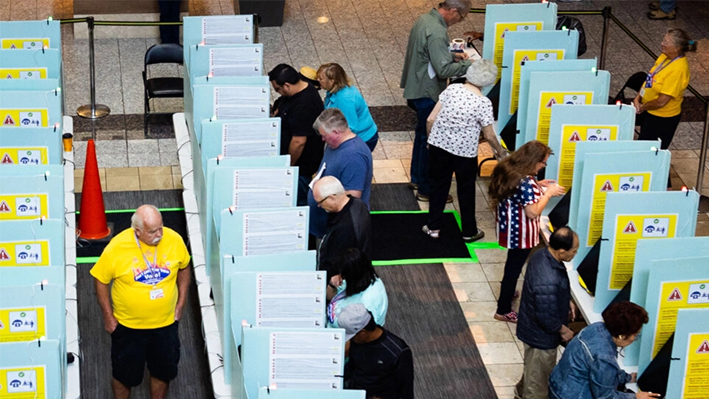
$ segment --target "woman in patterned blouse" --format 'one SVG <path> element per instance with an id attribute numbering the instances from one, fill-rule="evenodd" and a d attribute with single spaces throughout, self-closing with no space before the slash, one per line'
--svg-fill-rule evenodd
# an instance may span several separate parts
<path id="1" fill-rule="evenodd" d="M 536 180 L 537 173 L 545 167 L 552 150 L 542 142 L 534 140 L 526 143 L 497 165 L 493 171 L 489 188 L 491 203 L 497 205 L 497 229 L 499 245 L 508 249 L 507 255 L 495 319 L 515 323 L 517 322 L 517 314 L 511 307 L 517 281 L 523 266 L 532 249 L 539 243 L 539 217 L 551 197 L 563 195 L 566 189 L 558 185 L 552 180 Z M 543 193 L 541 187 L 546 189 Z"/>
<path id="2" fill-rule="evenodd" d="M 429 178 L 431 186 L 430 205 L 428 223 L 421 229 L 432 238 L 439 238 L 443 213 L 450 188 L 453 174 L 455 171 L 463 238 L 465 242 L 472 242 L 484 238 L 484 232 L 477 227 L 475 216 L 475 187 L 478 168 L 477 156 L 479 137 L 482 132 L 496 154 L 506 154 L 505 150 L 500 146 L 492 126 L 494 119 L 491 101 L 481 93 L 481 88 L 493 84 L 497 76 L 497 68 L 491 60 L 478 60 L 467 69 L 465 84 L 452 84 L 441 93 L 439 101 L 427 119 L 428 141 L 430 158 L 429 167 Z"/>

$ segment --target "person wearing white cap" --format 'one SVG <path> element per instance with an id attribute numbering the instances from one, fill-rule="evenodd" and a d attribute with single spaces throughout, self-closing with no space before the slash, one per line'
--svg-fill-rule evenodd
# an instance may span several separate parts
<path id="1" fill-rule="evenodd" d="M 376 324 L 368 310 L 361 304 L 351 304 L 344 308 L 339 317 L 339 327 L 345 329 L 345 337 L 347 341 L 346 354 L 350 357 L 345 370 L 345 388 L 366 390 L 366 398 L 393 399 L 414 399 L 414 373 L 412 352 L 408 345 L 400 338 Z"/>

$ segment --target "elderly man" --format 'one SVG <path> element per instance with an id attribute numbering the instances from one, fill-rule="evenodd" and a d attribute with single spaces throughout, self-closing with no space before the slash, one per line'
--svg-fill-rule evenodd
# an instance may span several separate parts
<path id="1" fill-rule="evenodd" d="M 351 248 L 356 248 L 371 258 L 370 247 L 370 218 L 368 206 L 360 199 L 347 194 L 340 181 L 333 176 L 325 176 L 318 180 L 313 186 L 313 197 L 319 207 L 328 213 L 326 229 L 318 250 L 318 266 L 320 270 L 327 269 L 329 278 L 333 273 L 329 268 L 333 266 L 332 261 L 345 250 Z"/>
<path id="2" fill-rule="evenodd" d="M 556 364 L 557 348 L 561 342 L 569 342 L 575 334 L 567 327 L 569 320 L 575 318 L 576 307 L 571 300 L 569 282 L 565 265 L 562 263 L 571 261 L 577 253 L 579 246 L 579 238 L 569 227 L 562 227 L 551 235 L 548 248 L 539 250 L 530 257 L 524 282 L 517 328 L 517 336 L 524 344 L 524 364 L 523 375 L 515 389 L 515 398 L 532 399 L 548 399 L 548 380 Z"/>
<path id="3" fill-rule="evenodd" d="M 104 327 L 111 336 L 112 347 L 111 351 L 114 399 L 129 398 L 132 387 L 140 385 L 143 377 L 146 361 L 150 376 L 151 399 L 165 399 L 169 384 L 177 375 L 180 352 L 178 325 L 187 297 L 191 277 L 189 252 L 179 234 L 163 225 L 162 217 L 158 209 L 151 205 L 142 205 L 131 218 L 132 227 L 121 232 L 112 239 L 90 272 L 95 279 L 96 295 L 103 315 Z"/>
<path id="4" fill-rule="evenodd" d="M 377 324 L 370 313 L 363 304 L 355 303 L 345 307 L 340 314 L 338 320 L 339 327 L 345 329 L 346 349 L 346 355 L 350 356 L 345 371 L 345 388 L 350 389 L 357 389 L 366 390 L 366 398 L 392 399 L 414 399 L 414 370 L 412 353 L 405 341 Z"/>
<path id="5" fill-rule="evenodd" d="M 450 39 L 447 32 L 447 28 L 463 20 L 467 15 L 471 6 L 471 0 L 446 0 L 439 4 L 438 8 L 433 9 L 427 14 L 421 16 L 413 26 L 410 33 L 400 86 L 404 91 L 403 95 L 409 106 L 417 112 L 417 124 L 411 162 L 411 187 L 418 187 L 417 200 L 428 201 L 430 192 L 428 176 L 429 156 L 427 148 L 426 120 L 438 100 L 439 95 L 445 88 L 449 78 L 464 75 L 471 63 L 466 53 L 450 53 L 449 48 Z"/>
<path id="6" fill-rule="evenodd" d="M 317 170 L 323 155 L 323 146 L 313 126 L 314 121 L 323 110 L 324 106 L 316 88 L 302 77 L 292 66 L 285 64 L 279 64 L 269 72 L 268 76 L 274 90 L 282 96 L 273 105 L 272 116 L 281 118 L 281 155 L 291 155 L 291 166 L 299 166 L 298 205 L 306 205 L 307 201 L 308 184 Z"/>
<path id="7" fill-rule="evenodd" d="M 332 176 L 338 179 L 344 188 L 347 195 L 359 198 L 369 207 L 369 201 L 373 169 L 371 152 L 364 141 L 350 130 L 348 123 L 342 112 L 336 108 L 330 108 L 323 111 L 317 119 L 313 126 L 319 133 L 326 145 L 325 152 L 316 176 L 311 184 L 311 188 L 317 180 L 325 176 Z M 310 208 L 310 233 L 319 239 L 324 236 L 328 217 L 324 209 L 319 207 L 312 190 L 308 193 L 308 204 Z"/>

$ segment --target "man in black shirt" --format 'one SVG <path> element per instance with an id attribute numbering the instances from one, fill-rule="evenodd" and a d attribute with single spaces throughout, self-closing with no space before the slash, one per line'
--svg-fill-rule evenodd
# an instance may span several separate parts
<path id="1" fill-rule="evenodd" d="M 317 170 L 323 156 L 324 146 L 317 132 L 313 128 L 313 124 L 324 108 L 322 100 L 314 86 L 301 78 L 300 74 L 292 67 L 286 64 L 280 64 L 268 73 L 270 82 L 275 91 L 281 95 L 273 105 L 272 116 L 281 118 L 281 155 L 289 154 L 291 158 L 291 166 L 299 166 L 298 205 L 307 205 L 308 184 Z"/>
<path id="2" fill-rule="evenodd" d="M 400 338 L 375 323 L 373 318 L 364 305 L 358 303 L 349 305 L 343 309 L 338 318 L 338 326 L 346 330 L 346 356 L 350 357 L 345 369 L 345 388 L 350 389 L 357 389 L 366 390 L 366 399 L 414 399 L 414 373 L 412 353 L 407 344 Z"/>

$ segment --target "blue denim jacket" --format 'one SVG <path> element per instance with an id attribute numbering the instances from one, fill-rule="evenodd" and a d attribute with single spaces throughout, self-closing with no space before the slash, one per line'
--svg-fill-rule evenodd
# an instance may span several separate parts
<path id="1" fill-rule="evenodd" d="M 617 354 L 617 348 L 603 322 L 598 322 L 588 326 L 572 339 L 552 373 L 549 382 L 549 399 L 635 399 L 635 394 L 621 392 L 616 389 L 618 385 L 629 382 L 632 376 L 619 368 L 616 358 Z"/>

